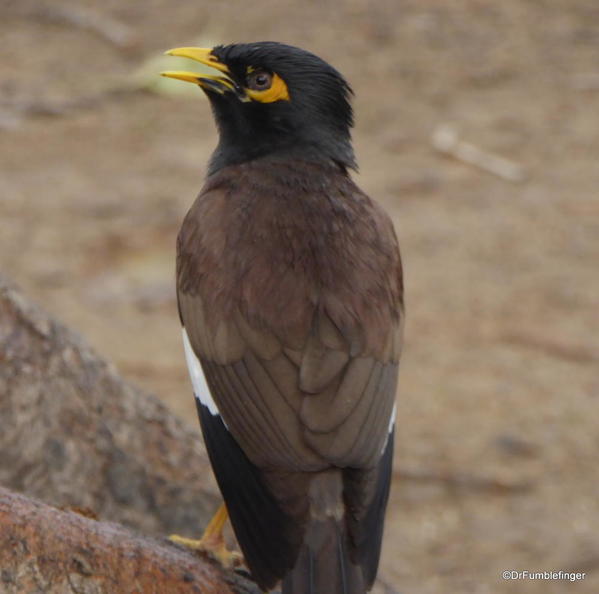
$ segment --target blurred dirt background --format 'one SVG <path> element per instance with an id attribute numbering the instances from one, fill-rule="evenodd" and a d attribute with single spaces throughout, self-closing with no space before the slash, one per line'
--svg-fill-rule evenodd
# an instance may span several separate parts
<path id="1" fill-rule="evenodd" d="M 483 1 L 470 0 L 307 2 L 169 2 L 162 0 L 32 2 L 2 0 L 0 11 L 2 50 L 0 85 L 0 267 L 44 307 L 83 334 L 129 378 L 158 394 L 181 416 L 197 423 L 181 347 L 174 292 L 174 242 L 180 222 L 199 189 L 216 136 L 208 106 L 199 89 L 191 95 L 162 95 L 144 89 L 137 72 L 148 59 L 173 46 L 270 39 L 300 45 L 330 60 L 354 86 L 357 123 L 354 137 L 361 170 L 357 178 L 361 186 L 385 205 L 396 221 L 405 263 L 407 292 L 407 339 L 400 382 L 396 471 L 381 569 L 381 579 L 403 593 L 599 592 L 599 317 L 597 310 L 599 247 L 599 4 L 592 0 Z M 437 129 L 450 123 L 464 141 L 517 163 L 525 174 L 519 184 L 438 152 L 431 141 Z M 502 570 L 587 572 L 581 582 L 504 581 Z"/>

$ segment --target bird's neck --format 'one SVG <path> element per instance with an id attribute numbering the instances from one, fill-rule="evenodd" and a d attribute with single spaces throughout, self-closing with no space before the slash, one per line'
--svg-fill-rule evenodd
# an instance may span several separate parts
<path id="1" fill-rule="evenodd" d="M 262 131 L 258 134 L 251 130 L 245 132 L 239 129 L 229 130 L 225 127 L 219 126 L 219 143 L 211 158 L 208 173 L 212 174 L 227 166 L 240 164 L 267 157 L 277 160 L 300 160 L 324 164 L 335 164 L 347 169 L 357 169 L 353 150 L 349 134 L 342 134 L 334 135 L 329 132 L 325 134 L 318 130 L 304 132 L 300 134 L 289 134 L 279 131 L 268 132 Z"/>

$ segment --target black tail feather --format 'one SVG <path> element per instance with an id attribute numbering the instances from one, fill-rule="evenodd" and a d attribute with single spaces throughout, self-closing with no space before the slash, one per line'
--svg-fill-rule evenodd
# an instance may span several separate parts
<path id="1" fill-rule="evenodd" d="M 313 520 L 307 529 L 304 542 L 295 566 L 282 582 L 282 594 L 365 594 L 366 589 L 361 566 L 352 563 L 347 548 L 348 541 L 344 522 L 331 517 L 323 520 Z"/>
<path id="2" fill-rule="evenodd" d="M 394 430 L 389 436 L 384 452 L 377 467 L 370 471 L 366 471 L 355 469 L 348 469 L 344 470 L 345 489 L 344 496 L 346 505 L 350 547 L 352 558 L 362 566 L 366 586 L 368 590 L 372 587 L 377 573 L 383 536 L 385 512 L 389 496 L 392 471 L 394 444 Z M 369 500 L 366 505 L 364 500 L 365 496 Z"/>
<path id="3" fill-rule="evenodd" d="M 247 458 L 228 431 L 219 415 L 212 415 L 204 405 L 198 405 L 199 414 L 206 445 L 219 487 L 223 495 L 235 533 L 253 577 L 262 589 L 272 588 L 288 568 L 293 566 L 297 549 L 290 534 L 295 530 L 293 523 L 267 489 L 259 471 Z"/>

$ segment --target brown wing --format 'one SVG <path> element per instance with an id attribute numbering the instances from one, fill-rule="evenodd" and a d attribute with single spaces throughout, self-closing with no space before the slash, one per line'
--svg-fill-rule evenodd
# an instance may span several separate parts
<path id="1" fill-rule="evenodd" d="M 344 467 L 374 467 L 389 435 L 401 341 L 401 266 L 394 232 L 388 217 L 344 176 L 304 177 L 301 185 L 286 184 L 282 195 L 266 170 L 257 174 L 247 166 L 239 166 L 228 178 L 212 179 L 187 216 L 178 239 L 178 300 L 181 319 L 192 346 L 203 367 L 212 396 L 229 431 L 252 462 L 262 469 L 315 470 L 334 465 Z"/>

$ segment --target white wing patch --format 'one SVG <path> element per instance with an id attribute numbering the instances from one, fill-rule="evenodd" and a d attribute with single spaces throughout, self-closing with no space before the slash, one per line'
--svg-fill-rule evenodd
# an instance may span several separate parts
<path id="1" fill-rule="evenodd" d="M 396 418 L 397 406 L 398 405 L 394 404 L 391 417 L 390 418 L 387 437 L 381 450 L 381 456 L 384 453 L 389 439 L 389 435 L 390 435 L 394 428 Z"/>
<path id="2" fill-rule="evenodd" d="M 396 418 L 397 409 L 397 405 L 395 403 L 394 405 L 391 416 L 388 429 L 388 433 L 391 433 L 394 427 Z"/>
<path id="3" fill-rule="evenodd" d="M 206 406 L 212 415 L 220 415 L 219 411 L 213 399 L 209 389 L 200 363 L 191 346 L 185 327 L 183 327 L 182 331 L 185 354 L 188 370 L 191 380 L 195 397 L 205 406 Z"/>

